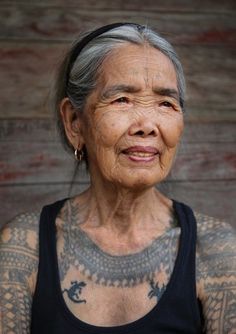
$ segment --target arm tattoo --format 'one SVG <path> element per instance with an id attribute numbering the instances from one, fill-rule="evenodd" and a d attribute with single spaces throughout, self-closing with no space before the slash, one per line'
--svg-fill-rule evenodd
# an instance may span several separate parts
<path id="1" fill-rule="evenodd" d="M 28 292 L 25 288 L 23 284 L 18 286 L 10 284 L 3 284 L 5 285 L 0 287 L 0 300 L 1 298 L 0 307 L 1 312 L 0 317 L 1 323 L 0 325 L 1 333 L 6 334 L 11 333 L 18 334 L 29 333 L 30 316 L 31 304 L 31 298 Z"/>
<path id="2" fill-rule="evenodd" d="M 32 296 L 31 288 L 29 283 L 32 278 L 33 274 L 36 274 L 38 262 L 38 247 L 37 243 L 38 223 L 39 218 L 37 214 L 22 214 L 9 223 L 4 226 L 0 239 L 0 332 L 3 334 L 15 333 L 13 334 L 24 334 L 29 333 L 30 323 Z"/>
<path id="3" fill-rule="evenodd" d="M 202 287 L 202 296 L 200 296 L 202 301 L 207 333 L 212 334 L 234 334 L 236 329 L 236 238 L 234 229 L 226 224 L 208 217 L 200 217 L 202 222 L 198 227 L 199 231 L 197 266 L 197 279 Z"/>
<path id="4" fill-rule="evenodd" d="M 236 284 L 229 280 L 229 283 L 218 283 L 206 284 L 205 288 L 208 295 L 206 299 L 204 308 L 207 321 L 207 329 L 209 333 L 223 333 L 221 334 L 235 333 L 236 325 Z M 216 319 L 216 314 L 217 316 L 217 322 Z"/>

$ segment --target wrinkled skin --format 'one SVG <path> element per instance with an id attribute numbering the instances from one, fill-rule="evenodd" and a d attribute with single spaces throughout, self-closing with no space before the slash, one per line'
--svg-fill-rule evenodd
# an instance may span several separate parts
<path id="1" fill-rule="evenodd" d="M 97 88 L 89 98 L 84 115 L 85 123 L 83 127 L 84 139 L 88 152 L 91 173 L 93 180 L 102 179 L 118 186 L 136 189 L 149 187 L 163 180 L 167 175 L 172 165 L 173 160 L 183 128 L 183 115 L 179 103 L 175 69 L 169 59 L 159 51 L 147 46 L 142 47 L 134 45 L 129 45 L 121 48 L 114 52 L 104 63 Z M 121 151 L 131 146 L 152 146 L 161 152 L 151 162 L 133 161 Z M 137 92 L 125 92 L 124 90 L 111 92 L 110 88 L 117 85 L 124 85 L 133 87 Z M 154 91 L 163 89 L 176 90 L 176 96 L 160 95 Z"/>

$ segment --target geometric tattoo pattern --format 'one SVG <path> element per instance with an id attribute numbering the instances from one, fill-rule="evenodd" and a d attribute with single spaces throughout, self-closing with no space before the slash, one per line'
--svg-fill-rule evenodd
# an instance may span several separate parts
<path id="1" fill-rule="evenodd" d="M 126 287 L 131 287 L 146 281 L 152 281 L 156 272 L 161 271 L 161 264 L 164 268 L 167 275 L 170 275 L 170 270 L 173 266 L 173 251 L 171 251 L 174 243 L 175 249 L 177 240 L 174 242 L 176 232 L 172 230 L 153 241 L 150 246 L 139 252 L 130 255 L 118 256 L 111 255 L 105 252 L 94 243 L 78 225 L 75 231 L 68 233 L 65 239 L 63 252 L 60 253 L 60 266 L 59 264 L 61 279 L 63 280 L 71 264 L 88 278 L 92 278 L 95 283 L 107 286 Z M 80 244 L 80 248 L 76 246 Z"/>
<path id="2" fill-rule="evenodd" d="M 58 256 L 60 275 L 61 280 L 63 281 L 71 265 L 78 270 L 87 278 L 98 284 L 106 286 L 125 287 L 132 287 L 144 282 L 151 282 L 157 273 L 164 270 L 168 277 L 171 275 L 176 256 L 176 252 L 180 227 L 170 229 L 165 233 L 156 239 L 146 248 L 136 253 L 120 256 L 108 254 L 95 244 L 91 239 L 80 227 L 77 220 L 72 217 L 78 217 L 77 207 L 68 201 L 68 208 L 64 211 L 62 220 L 68 222 L 66 225 L 66 233 L 64 233 L 63 247 Z M 175 221 L 170 223 L 178 225 Z"/>
<path id="3" fill-rule="evenodd" d="M 30 214 L 26 213 L 19 216 L 5 226 L 5 233 L 1 235 L 0 242 L 0 333 L 13 334 L 25 334 L 29 333 L 32 297 L 29 287 L 28 280 L 34 272 L 36 272 L 38 263 L 37 256 L 38 245 L 33 242 L 32 244 L 32 236 L 36 235 L 38 228 L 38 223 L 39 219 L 38 214 L 34 213 Z"/>

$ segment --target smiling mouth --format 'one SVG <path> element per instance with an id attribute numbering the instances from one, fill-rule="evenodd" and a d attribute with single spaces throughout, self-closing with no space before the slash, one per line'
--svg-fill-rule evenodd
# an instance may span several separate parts
<path id="1" fill-rule="evenodd" d="M 124 152 L 124 154 L 132 156 L 143 157 L 152 157 L 158 153 L 155 154 L 153 153 L 141 152 Z"/>
<path id="2" fill-rule="evenodd" d="M 130 147 L 130 148 L 123 150 L 122 153 L 127 156 L 130 160 L 135 161 L 142 161 L 147 162 L 151 161 L 155 159 L 155 157 L 159 155 L 159 151 L 155 148 L 151 147 Z"/>

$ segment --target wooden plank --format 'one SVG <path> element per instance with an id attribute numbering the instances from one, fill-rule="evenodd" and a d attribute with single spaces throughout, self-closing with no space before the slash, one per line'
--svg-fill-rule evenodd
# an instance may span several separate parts
<path id="1" fill-rule="evenodd" d="M 52 142 L 58 141 L 57 131 L 56 126 L 56 120 L 53 118 L 47 118 L 43 119 L 0 119 L 0 141 L 3 142 Z"/>
<path id="2" fill-rule="evenodd" d="M 163 192 L 169 197 L 187 203 L 195 210 L 211 216 L 217 217 L 229 222 L 236 227 L 236 213 L 235 206 L 236 184 L 229 181 L 215 181 L 207 182 L 165 182 L 161 187 Z M 6 186 L 4 187 L 0 187 L 0 201 L 1 199 L 0 214 L 1 219 L 0 226 L 20 212 L 31 211 L 41 209 L 42 206 L 63 198 L 68 197 L 69 184 L 42 184 L 40 185 Z M 75 185 L 72 195 L 80 192 L 87 188 L 88 184 L 81 183 Z"/>
<path id="3" fill-rule="evenodd" d="M 212 122 L 214 121 L 204 123 L 194 122 L 187 122 L 186 120 L 184 134 L 182 140 L 183 144 L 188 143 L 215 143 L 225 143 L 229 142 L 234 143 L 236 142 L 236 130 L 235 132 L 236 123 L 232 122 Z"/>
<path id="4" fill-rule="evenodd" d="M 236 64 L 235 60 L 236 54 L 236 49 L 234 48 L 222 50 L 218 48 L 212 48 L 191 47 L 191 53 L 189 47 L 177 47 L 178 54 L 182 62 L 186 78 L 187 87 L 186 104 L 186 111 L 189 115 L 191 120 L 191 114 L 194 114 L 197 109 L 197 114 L 199 121 L 204 119 L 204 114 L 205 110 L 221 110 L 222 120 L 224 119 L 224 113 L 226 109 L 231 109 L 235 116 L 236 99 L 234 99 L 235 81 L 233 73 L 236 72 Z M 223 96 L 227 97 L 228 100 L 231 96 L 231 101 L 222 103 Z M 214 119 L 214 115 L 212 115 L 212 119 Z"/>
<path id="5" fill-rule="evenodd" d="M 0 97 L 1 103 L 0 118 L 36 118 L 51 117 L 52 113 L 48 104 L 49 98 L 49 91 L 52 84 L 55 70 L 66 48 L 66 44 L 55 45 L 31 43 L 2 43 L 2 47 L 0 51 L 0 69 L 1 73 L 0 80 Z M 177 48 L 183 63 L 186 74 L 188 91 L 187 98 L 187 116 L 188 120 L 208 121 L 231 121 L 236 120 L 235 106 L 236 107 L 234 74 L 236 71 L 236 66 L 235 57 L 236 49 L 232 48 L 223 49 L 215 47 L 208 48 L 197 46 L 191 46 L 191 55 L 188 47 L 181 46 Z"/>
<path id="6" fill-rule="evenodd" d="M 53 6 L 72 7 L 84 9 L 97 10 L 131 10 L 131 11 L 139 9 L 140 10 L 165 11 L 186 12 L 184 11 L 193 12 L 208 12 L 212 13 L 219 12 L 231 12 L 236 9 L 235 0 L 228 0 L 224 1 L 220 0 L 206 0 L 199 3 L 198 1 L 182 0 L 178 0 L 178 2 L 175 0 L 155 1 L 151 0 L 147 0 L 144 2 L 141 0 L 125 0 L 127 1 L 121 0 L 112 1 L 106 0 L 101 0 L 97 1 L 91 0 L 80 0 L 78 6 L 78 0 L 41 0 L 40 2 L 36 0 L 30 0 L 30 2 L 25 0 L 1 0 L 0 6 L 10 5 L 29 6 L 47 6 L 49 7 Z"/>
<path id="7" fill-rule="evenodd" d="M 12 183 L 16 184 L 25 183 L 70 182 L 72 180 L 75 167 L 75 161 L 73 156 L 63 150 L 59 143 L 47 142 L 42 143 L 32 142 L 14 142 L 14 144 L 10 144 L 2 142 L 0 145 L 1 156 L 0 161 L 0 183 L 5 184 Z M 88 177 L 84 168 L 82 168 L 79 174 L 79 180 L 87 180 Z"/>
<path id="8" fill-rule="evenodd" d="M 18 5 L 18 6 L 55 7 L 70 7 L 83 9 L 98 10 L 129 10 L 133 11 L 138 9 L 143 11 L 147 10 L 154 11 L 194 12 L 225 13 L 235 11 L 236 9 L 235 0 L 228 0 L 224 1 L 220 0 L 206 0 L 199 3 L 198 1 L 182 0 L 178 0 L 178 2 L 175 0 L 155 1 L 151 0 L 147 0 L 144 2 L 141 0 L 125 0 L 127 1 L 121 0 L 112 1 L 106 0 L 101 0 L 97 1 L 91 0 L 80 0 L 78 5 L 78 0 L 41 0 L 40 2 L 36 0 L 32 0 L 28 1 L 24 0 L 3 0 L 0 2 L 0 6 L 10 5 L 14 6 Z"/>
<path id="9" fill-rule="evenodd" d="M 167 182 L 162 184 L 160 188 L 166 194 L 170 197 L 187 204 L 191 206 L 194 210 L 205 214 L 211 216 L 220 218 L 230 223 L 236 227 L 236 212 L 235 208 L 236 188 L 236 181 L 220 181 L 215 180 L 215 181 L 177 182 Z"/>
<path id="10" fill-rule="evenodd" d="M 2 204 L 0 207 L 0 218 L 1 216 L 0 226 L 6 222 L 11 219 L 16 215 L 23 212 L 41 210 L 42 206 L 52 203 L 57 200 L 68 197 L 69 195 L 70 183 L 62 183 L 60 184 L 49 184 L 14 186 L 0 187 L 0 199 Z M 81 192 L 88 187 L 88 183 L 81 183 L 76 185 L 77 192 Z M 74 190 L 75 193 L 75 187 Z"/>
<path id="11" fill-rule="evenodd" d="M 234 13 L 230 12 L 217 14 L 207 13 L 190 12 L 180 13 L 168 10 L 159 12 L 158 7 L 155 11 L 150 2 L 150 7 L 145 6 L 141 12 L 137 4 L 131 11 L 119 8 L 110 10 L 96 9 L 84 9 L 80 6 L 72 7 L 68 6 L 64 7 L 48 6 L 43 5 L 39 6 L 31 5 L 23 6 L 2 4 L 0 14 L 0 39 L 46 40 L 53 41 L 57 40 L 62 41 L 71 40 L 73 36 L 77 36 L 79 32 L 105 24 L 123 21 L 132 21 L 143 24 L 147 24 L 155 28 L 164 35 L 168 37 L 171 42 L 177 44 L 211 44 L 230 45 L 235 44 L 236 36 L 236 26 Z"/>
<path id="12" fill-rule="evenodd" d="M 63 150 L 58 143 L 49 142 L 49 143 L 44 142 L 40 143 L 34 142 L 14 142 L 14 144 L 1 141 L 0 146 L 1 155 L 0 162 L 0 184 L 7 184 L 35 183 L 66 182 L 70 182 L 72 178 L 74 169 L 74 162 L 73 155 L 70 155 Z M 178 180 L 211 180 L 220 179 L 225 180 L 230 179 L 234 179 L 236 174 L 236 162 L 235 143 L 217 143 L 187 143 L 181 145 L 173 168 L 171 174 L 171 179 Z M 86 172 L 82 168 L 79 178 L 84 181 L 88 179 Z"/>
<path id="13" fill-rule="evenodd" d="M 235 143 L 231 144 L 231 143 L 224 144 L 218 143 L 200 143 L 188 143 L 180 145 L 180 146 L 176 161 L 170 175 L 171 179 L 188 181 L 195 180 L 220 180 L 235 179 L 236 173 L 236 160 Z"/>
<path id="14" fill-rule="evenodd" d="M 2 74 L 0 81 L 1 90 L 0 95 L 3 99 L 1 102 L 1 116 L 23 118 L 30 114 L 34 117 L 39 117 L 46 116 L 51 117 L 52 115 L 49 109 L 49 90 L 52 85 L 53 71 L 59 62 L 58 52 L 61 56 L 63 52 L 63 46 L 58 47 L 51 49 L 49 45 L 26 44 L 22 45 L 2 45 L 0 52 L 0 70 Z"/>
<path id="15" fill-rule="evenodd" d="M 46 142 L 58 142 L 59 140 L 54 119 L 48 119 L 0 119 L 0 142 L 39 142 L 37 143 Z M 183 144 L 188 143 L 204 143 L 208 142 L 215 143 L 236 143 L 236 122 L 214 122 L 209 122 L 204 123 L 194 122 L 186 122 L 185 126 L 184 135 L 182 140 Z"/>

